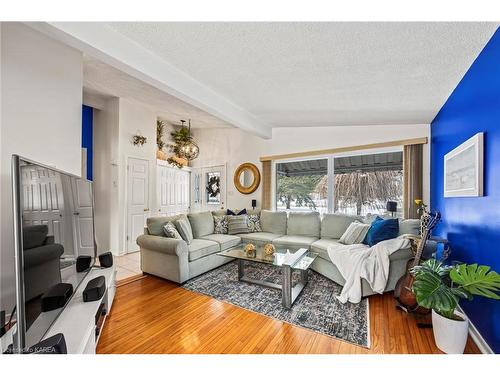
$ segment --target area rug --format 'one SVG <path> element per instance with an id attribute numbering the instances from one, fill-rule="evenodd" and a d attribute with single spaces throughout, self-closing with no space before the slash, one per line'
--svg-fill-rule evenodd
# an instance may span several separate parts
<path id="1" fill-rule="evenodd" d="M 323 334 L 365 347 L 369 347 L 369 313 L 368 299 L 364 299 L 358 304 L 341 304 L 334 296 L 339 295 L 342 287 L 325 277 L 309 269 L 309 281 L 290 310 L 281 306 L 281 291 L 252 284 L 238 281 L 237 262 L 231 262 L 187 282 L 182 286 L 186 289 L 204 294 L 249 310 Z M 280 269 L 269 265 L 249 262 L 245 266 L 245 272 L 248 277 L 276 283 L 280 283 Z M 294 272 L 293 278 L 296 283 L 299 276 L 298 272 Z"/>

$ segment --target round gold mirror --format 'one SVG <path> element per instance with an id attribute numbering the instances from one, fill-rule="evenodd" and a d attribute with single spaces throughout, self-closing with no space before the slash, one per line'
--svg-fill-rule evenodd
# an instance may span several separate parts
<path id="1" fill-rule="evenodd" d="M 258 187 L 260 183 L 260 174 L 259 170 L 255 164 L 249 163 L 244 163 L 239 166 L 236 170 L 234 176 L 234 185 L 238 191 L 244 194 L 250 194 L 254 192 Z"/>

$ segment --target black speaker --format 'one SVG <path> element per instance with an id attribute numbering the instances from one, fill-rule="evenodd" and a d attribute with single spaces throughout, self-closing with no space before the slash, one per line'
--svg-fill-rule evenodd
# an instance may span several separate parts
<path id="1" fill-rule="evenodd" d="M 87 270 L 90 268 L 92 257 L 90 256 L 78 256 L 77 259 L 76 264 L 76 268 L 77 272 L 82 272 Z"/>
<path id="2" fill-rule="evenodd" d="M 83 292 L 83 298 L 84 302 L 89 302 L 99 300 L 104 294 L 106 289 L 105 280 L 105 276 L 100 276 L 89 281 Z"/>
<path id="3" fill-rule="evenodd" d="M 47 292 L 42 295 L 41 302 L 41 311 L 45 312 L 57 309 L 63 307 L 66 303 L 73 293 L 73 288 L 72 284 L 68 283 L 58 283 L 50 288 Z"/>
<path id="4" fill-rule="evenodd" d="M 55 335 L 41 341 L 28 349 L 28 353 L 33 354 L 67 354 L 67 348 L 64 336 L 61 332 Z"/>
<path id="5" fill-rule="evenodd" d="M 107 252 L 100 255 L 99 256 L 100 267 L 108 268 L 112 266 L 113 264 L 113 257 L 111 252 Z"/>
<path id="6" fill-rule="evenodd" d="M 252 204 L 252 208 L 255 209 L 257 205 L 257 201 L 256 199 L 252 199 L 251 204 Z"/>

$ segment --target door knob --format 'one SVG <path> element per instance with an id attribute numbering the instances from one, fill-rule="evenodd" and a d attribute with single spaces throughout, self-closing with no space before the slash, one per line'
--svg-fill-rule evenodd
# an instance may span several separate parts
<path id="1" fill-rule="evenodd" d="M 80 215 L 80 213 L 78 212 L 74 212 L 73 215 Z"/>
<path id="2" fill-rule="evenodd" d="M 144 211 L 145 212 L 149 211 L 149 208 L 145 208 Z"/>

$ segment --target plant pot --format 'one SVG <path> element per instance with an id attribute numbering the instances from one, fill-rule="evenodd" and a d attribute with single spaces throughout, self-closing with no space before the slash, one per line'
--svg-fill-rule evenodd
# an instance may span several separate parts
<path id="1" fill-rule="evenodd" d="M 432 313 L 432 319 L 433 331 L 436 344 L 439 349 L 448 354 L 463 354 L 467 340 L 469 323 L 466 317 L 462 314 L 456 311 L 455 314 L 463 319 L 461 321 L 449 319 L 440 315 L 433 310 Z"/>

